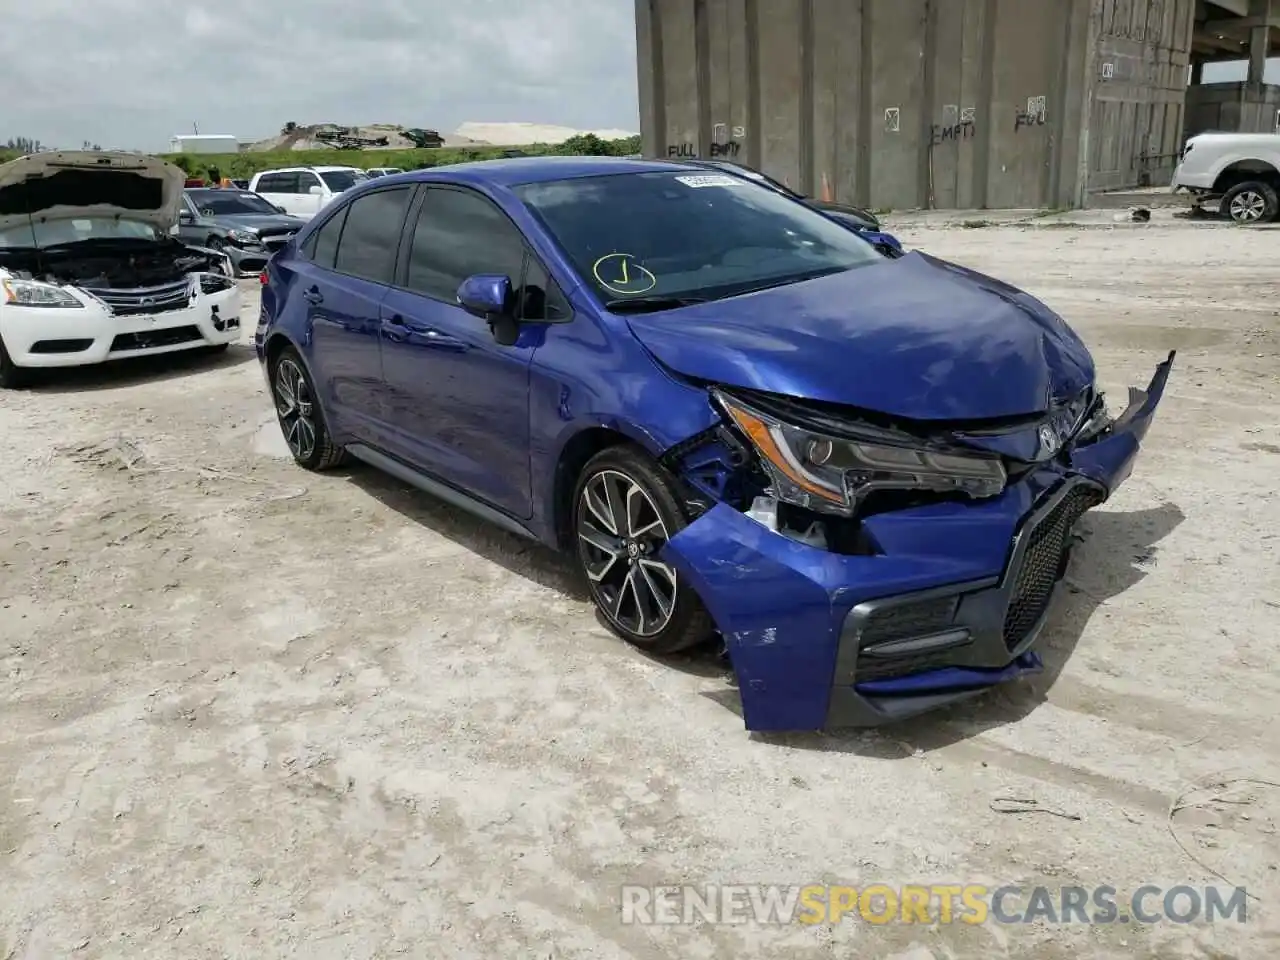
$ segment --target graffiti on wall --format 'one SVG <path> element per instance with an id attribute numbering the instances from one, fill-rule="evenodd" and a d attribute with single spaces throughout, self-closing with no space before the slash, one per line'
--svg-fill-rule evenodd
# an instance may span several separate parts
<path id="1" fill-rule="evenodd" d="M 1015 132 L 1031 127 L 1042 126 L 1046 123 L 1046 96 L 1028 97 L 1025 110 L 1019 109 L 1015 115 Z"/>
<path id="2" fill-rule="evenodd" d="M 967 107 L 960 109 L 958 105 L 944 105 L 942 113 L 942 123 L 931 125 L 931 144 L 935 146 L 949 142 L 969 139 L 976 134 L 975 107 Z"/>
<path id="3" fill-rule="evenodd" d="M 741 154 L 742 142 L 746 136 L 746 128 L 742 126 L 732 126 L 722 123 L 715 123 L 712 129 L 712 138 L 707 149 L 707 154 L 710 158 L 735 159 Z M 686 141 L 667 145 L 667 158 L 678 159 L 683 158 L 692 159 L 701 156 L 696 143 Z"/>

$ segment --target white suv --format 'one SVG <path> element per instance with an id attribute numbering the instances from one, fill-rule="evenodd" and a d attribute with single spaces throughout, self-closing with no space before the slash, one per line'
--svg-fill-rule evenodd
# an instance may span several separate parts
<path id="1" fill-rule="evenodd" d="M 1222 215 L 1238 223 L 1262 223 L 1276 219 L 1280 211 L 1280 134 L 1238 133 L 1204 133 L 1188 139 L 1170 187 L 1173 191 L 1186 190 L 1192 194 L 1194 204 L 1216 203 Z"/>
<path id="2" fill-rule="evenodd" d="M 249 185 L 249 191 L 261 195 L 271 203 L 282 208 L 290 215 L 305 218 L 311 218 L 341 193 L 367 178 L 364 171 L 355 167 L 333 166 L 314 166 L 262 171 L 254 175 Z"/>

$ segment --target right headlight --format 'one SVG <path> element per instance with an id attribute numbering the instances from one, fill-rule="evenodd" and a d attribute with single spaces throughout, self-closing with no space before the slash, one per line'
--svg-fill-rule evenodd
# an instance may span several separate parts
<path id="1" fill-rule="evenodd" d="M 1007 474 L 999 457 L 934 450 L 923 446 L 904 446 L 876 440 L 829 436 L 784 422 L 717 390 L 712 394 L 753 445 L 771 479 L 778 499 L 821 512 L 852 516 L 864 496 L 878 490 L 915 490 L 962 494 L 975 498 L 996 496 L 1005 489 Z"/>
<path id="2" fill-rule="evenodd" d="M 83 303 L 61 287 L 37 281 L 5 278 L 2 282 L 5 303 L 15 306 L 27 307 L 66 308 L 83 308 Z"/>

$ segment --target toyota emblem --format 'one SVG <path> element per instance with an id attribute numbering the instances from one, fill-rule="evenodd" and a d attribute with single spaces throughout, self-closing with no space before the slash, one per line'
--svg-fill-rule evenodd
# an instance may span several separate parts
<path id="1" fill-rule="evenodd" d="M 1048 424 L 1040 426 L 1038 433 L 1040 452 L 1040 459 L 1048 459 L 1054 456 L 1058 452 L 1060 444 L 1058 438 L 1052 428 Z"/>
<path id="2" fill-rule="evenodd" d="M 156 302 L 154 298 L 150 297 L 142 297 L 139 302 L 141 307 L 149 307 L 154 306 Z"/>

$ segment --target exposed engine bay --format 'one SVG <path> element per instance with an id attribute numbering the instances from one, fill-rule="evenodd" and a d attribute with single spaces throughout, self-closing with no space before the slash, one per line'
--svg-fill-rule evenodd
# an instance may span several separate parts
<path id="1" fill-rule="evenodd" d="M 961 503 L 993 497 L 1046 459 L 1069 456 L 1072 450 L 1106 436 L 1114 426 L 1102 394 L 1090 389 L 1045 413 L 1008 422 L 975 424 L 898 422 L 879 414 L 736 388 L 712 391 L 725 416 L 722 423 L 668 450 L 662 461 L 686 484 L 686 508 L 695 518 L 719 501 L 731 505 L 776 532 L 800 542 L 843 555 L 866 555 L 878 552 L 861 522 L 878 514 L 945 502 Z M 1056 445 L 1047 453 L 1038 447 L 1046 428 L 1051 428 Z"/>
<path id="2" fill-rule="evenodd" d="M 95 290 L 146 288 L 179 281 L 192 274 L 209 273 L 226 275 L 227 270 L 225 258 L 221 253 L 191 247 L 171 239 L 153 240 L 126 239 L 83 242 L 44 249 L 30 248 L 0 250 L 0 266 L 19 278 L 54 284 L 65 284 Z"/>

